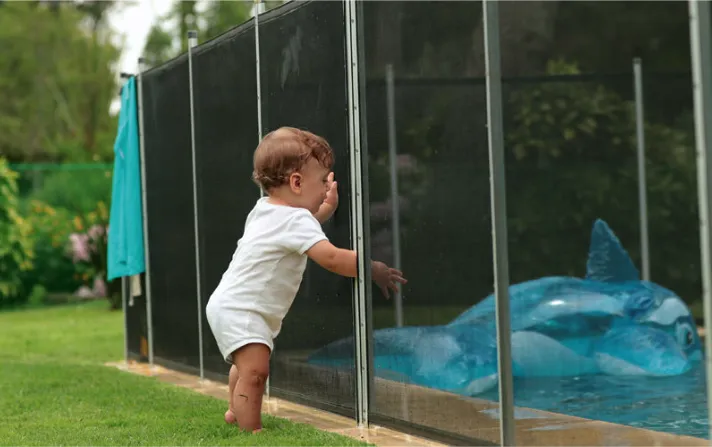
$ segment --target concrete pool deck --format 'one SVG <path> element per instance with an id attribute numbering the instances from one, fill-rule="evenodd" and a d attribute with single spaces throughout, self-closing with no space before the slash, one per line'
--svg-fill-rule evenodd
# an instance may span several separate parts
<path id="1" fill-rule="evenodd" d="M 460 396 L 439 391 L 376 378 L 375 383 L 375 405 L 380 413 L 394 415 L 399 414 L 402 419 L 414 424 L 433 427 L 491 443 L 499 443 L 498 403 Z M 659 446 L 700 446 L 711 444 L 708 440 L 693 437 L 677 435 L 525 408 L 515 408 L 517 445 L 563 446 L 620 445 Z M 380 446 L 442 446 L 443 444 L 386 428 L 373 425 L 367 429 L 358 428 L 352 419 L 284 400 L 272 396 L 265 400 L 264 413 L 314 426 L 319 429 L 347 436 Z M 151 377 L 227 401 L 228 389 L 225 383 L 207 380 L 160 366 L 151 367 L 145 363 L 131 362 L 119 362 L 108 364 L 125 371 Z M 290 369 L 292 373 L 305 373 L 315 367 L 292 361 L 278 362 Z"/>

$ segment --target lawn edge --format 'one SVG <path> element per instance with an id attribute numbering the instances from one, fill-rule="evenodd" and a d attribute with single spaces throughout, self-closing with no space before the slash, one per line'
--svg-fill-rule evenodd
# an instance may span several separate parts
<path id="1" fill-rule="evenodd" d="M 265 398 L 263 405 L 263 412 L 269 415 L 289 420 L 296 423 L 302 423 L 310 425 L 320 430 L 348 437 L 380 447 L 413 446 L 441 447 L 446 445 L 429 440 L 393 430 L 388 428 L 372 425 L 368 428 L 357 427 L 356 422 L 352 419 L 277 398 L 271 396 Z M 133 361 L 106 362 L 105 366 L 115 368 L 127 372 L 148 377 L 154 377 L 165 383 L 169 383 L 228 402 L 228 385 L 223 383 L 200 378 L 196 376 L 173 370 L 157 365 L 151 366 L 145 363 Z"/>

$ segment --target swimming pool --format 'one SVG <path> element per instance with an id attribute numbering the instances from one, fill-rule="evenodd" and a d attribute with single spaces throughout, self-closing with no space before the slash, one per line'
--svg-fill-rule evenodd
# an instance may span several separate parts
<path id="1" fill-rule="evenodd" d="M 514 379 L 515 406 L 525 407 L 652 430 L 709 439 L 709 428 L 704 364 L 700 365 L 682 376 L 663 378 L 597 375 L 574 377 L 538 379 Z M 497 400 L 497 389 L 477 397 Z"/>

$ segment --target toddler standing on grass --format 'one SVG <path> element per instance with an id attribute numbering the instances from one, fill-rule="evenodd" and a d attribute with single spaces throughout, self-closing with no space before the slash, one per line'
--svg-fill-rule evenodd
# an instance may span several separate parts
<path id="1" fill-rule="evenodd" d="M 254 153 L 254 180 L 266 193 L 266 197 L 260 198 L 247 217 L 243 235 L 219 284 L 211 296 L 206 308 L 206 316 L 221 353 L 231 366 L 229 374 L 229 407 L 224 416 L 227 423 L 235 424 L 244 430 L 253 432 L 261 430 L 261 408 L 274 340 L 280 332 L 282 321 L 290 308 L 300 286 L 308 257 L 327 270 L 346 277 L 357 277 L 357 256 L 356 251 L 338 248 L 331 244 L 320 226 L 331 217 L 338 204 L 337 184 L 333 179 L 333 150 L 324 139 L 309 132 L 285 126 L 266 135 Z M 387 298 L 389 289 L 396 291 L 399 283 L 406 283 L 401 272 L 382 263 L 371 261 L 372 278 Z"/>

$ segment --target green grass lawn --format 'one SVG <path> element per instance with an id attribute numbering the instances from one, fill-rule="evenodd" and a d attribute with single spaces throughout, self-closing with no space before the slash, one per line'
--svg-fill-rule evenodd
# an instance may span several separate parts
<path id="1" fill-rule="evenodd" d="M 222 420 L 226 405 L 223 401 L 149 378 L 136 375 L 105 366 L 104 362 L 121 360 L 123 353 L 123 318 L 121 312 L 109 312 L 105 301 L 85 304 L 0 313 L 0 445 L 366 445 L 353 439 L 317 430 L 310 426 L 268 416 L 264 418 L 264 432 L 255 435 L 238 432 L 236 428 L 225 424 Z"/>

